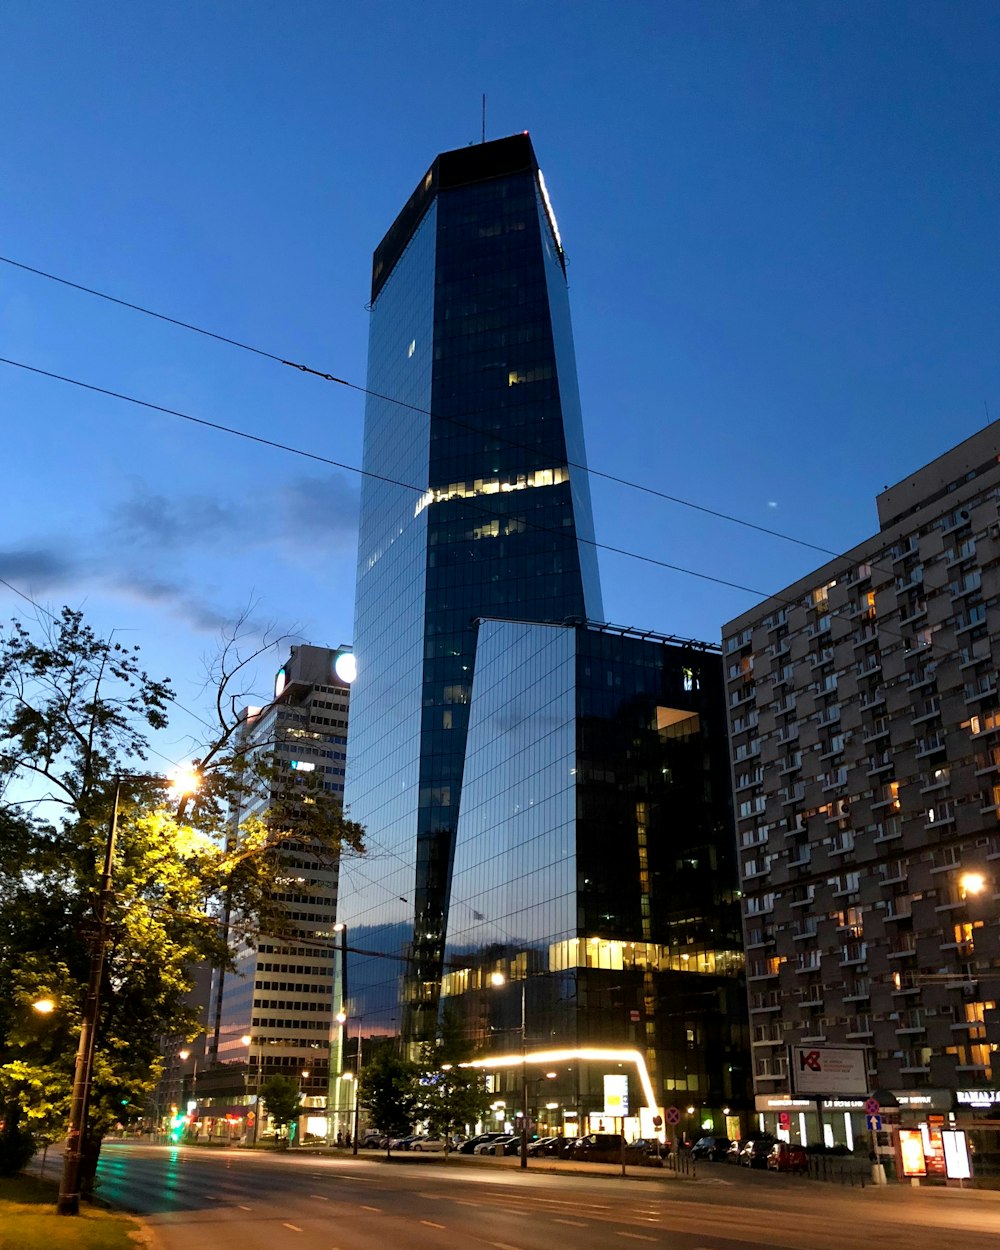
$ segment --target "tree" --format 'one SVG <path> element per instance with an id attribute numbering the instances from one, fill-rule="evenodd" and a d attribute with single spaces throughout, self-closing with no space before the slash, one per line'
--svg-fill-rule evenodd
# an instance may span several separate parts
<path id="1" fill-rule="evenodd" d="M 277 1074 L 270 1077 L 262 1084 L 260 1095 L 278 1131 L 296 1118 L 301 1101 L 301 1095 L 299 1083 L 295 1077 Z"/>
<path id="2" fill-rule="evenodd" d="M 234 677 L 247 661 L 226 662 L 216 703 L 219 724 L 202 753 L 203 786 L 196 799 L 179 809 L 168 802 L 166 781 L 145 775 L 149 731 L 163 729 L 173 695 L 169 681 L 153 679 L 141 668 L 137 649 L 97 635 L 77 612 L 65 607 L 59 615 L 30 629 L 16 621 L 0 632 L 0 1102 L 17 1102 L 28 1126 L 44 1137 L 53 1122 L 65 1124 L 84 994 L 96 930 L 99 871 L 113 813 L 118 810 L 114 890 L 106 918 L 107 941 L 84 1151 L 83 1187 L 93 1180 L 103 1134 L 121 1115 L 122 1101 L 140 1107 L 161 1076 L 158 1039 L 166 1033 L 195 1038 L 201 1024 L 186 1003 L 193 966 L 204 961 L 225 968 L 231 960 L 221 913 L 231 914 L 244 941 L 261 929 L 280 931 L 283 913 L 274 897 L 283 887 L 289 848 L 302 844 L 331 857 L 363 849 L 363 831 L 325 797 L 278 806 L 233 828 L 231 811 L 248 809 L 243 798 L 268 786 L 268 760 L 250 758 L 236 733 Z M 27 817 L 11 799 L 19 791 L 42 803 L 50 819 Z M 40 1019 L 30 1005 L 43 993 L 57 1001 L 57 1012 Z"/>
<path id="3" fill-rule="evenodd" d="M 442 1014 L 439 1039 L 434 1043 L 425 1043 L 422 1049 L 420 1086 L 421 1116 L 427 1121 L 430 1133 L 444 1137 L 447 1151 L 452 1134 L 482 1119 L 490 1105 L 490 1095 L 487 1091 L 485 1074 L 481 1070 L 459 1066 L 474 1058 L 475 1048 L 465 1035 L 462 1020 L 453 1009 L 446 1007 Z"/>
<path id="4" fill-rule="evenodd" d="M 422 1102 L 420 1084 L 421 1071 L 418 1065 L 397 1055 L 394 1043 L 388 1042 L 377 1047 L 368 1059 L 360 1075 L 358 1095 L 359 1105 L 364 1108 L 373 1127 L 389 1139 L 408 1134 L 419 1117 Z M 387 1154 L 391 1153 L 387 1140 Z"/>

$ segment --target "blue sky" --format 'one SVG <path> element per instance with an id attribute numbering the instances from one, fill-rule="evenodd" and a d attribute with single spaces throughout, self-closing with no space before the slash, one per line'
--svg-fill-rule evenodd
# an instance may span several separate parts
<path id="1" fill-rule="evenodd" d="M 435 154 L 480 138 L 480 93 L 488 93 L 487 136 L 531 130 L 567 250 L 588 456 L 595 467 L 839 550 L 874 530 L 874 493 L 1000 415 L 997 119 L 1000 115 L 1000 10 L 995 3 L 518 2 L 514 3 L 104 3 L 7 1 L 0 11 L 0 253 L 357 382 L 364 382 L 371 252 Z M 172 675 L 185 706 L 202 706 L 203 665 L 221 624 L 244 608 L 312 642 L 335 645 L 352 637 L 357 477 L 0 365 L 5 472 L 0 508 L 0 575 L 47 605 L 83 606 L 96 627 L 128 631 L 154 673 Z M 359 465 L 363 406 L 359 395 L 0 265 L 0 355 Z M 594 483 L 597 539 L 765 591 L 780 588 L 821 561 L 820 555 L 619 487 Z M 606 614 L 614 622 L 716 640 L 722 622 L 752 605 L 755 596 L 601 553 Z M 191 724 L 181 715 L 159 745 L 166 755 L 184 755 Z M 0 615 L 29 608 L 0 586 Z"/>

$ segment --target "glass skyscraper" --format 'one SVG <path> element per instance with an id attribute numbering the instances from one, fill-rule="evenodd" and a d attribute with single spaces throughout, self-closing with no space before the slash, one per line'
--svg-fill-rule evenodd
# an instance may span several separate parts
<path id="1" fill-rule="evenodd" d="M 562 248 L 530 140 L 520 135 L 439 155 L 374 254 L 368 381 L 370 396 L 366 412 L 355 640 L 359 672 L 353 696 L 346 799 L 352 818 L 366 825 L 373 854 L 356 872 L 343 912 L 356 946 L 364 929 L 376 948 L 405 949 L 409 956 L 399 1017 L 396 972 L 386 961 L 365 963 L 351 981 L 364 998 L 365 1029 L 401 1032 L 411 1041 L 434 1035 L 476 651 L 476 619 L 483 616 L 552 622 L 601 617 L 602 612 Z"/>
<path id="2" fill-rule="evenodd" d="M 354 646 L 359 670 L 352 692 L 345 803 L 368 833 L 369 855 L 343 864 L 339 911 L 349 948 L 346 1039 L 399 1036 L 407 1045 L 435 1037 L 442 1003 L 455 1009 L 485 1052 L 594 1045 L 639 1055 L 650 1080 L 626 1072 L 632 1104 L 739 1108 L 747 1090 L 746 1013 L 719 649 L 609 628 L 603 620 L 562 247 L 530 139 L 522 135 L 439 155 L 375 252 Z M 551 1088 L 565 1114 L 561 1131 L 600 1124 L 604 1077 L 628 1066 L 624 1059 L 606 1072 L 571 1063 Z M 497 1071 L 493 1089 L 507 1093 L 510 1076 Z"/>

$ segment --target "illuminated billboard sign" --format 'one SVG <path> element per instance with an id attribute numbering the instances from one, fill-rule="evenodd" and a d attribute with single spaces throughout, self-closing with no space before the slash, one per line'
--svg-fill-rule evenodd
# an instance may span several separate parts
<path id="1" fill-rule="evenodd" d="M 623 1117 L 628 1115 L 628 1079 L 627 1075 L 610 1074 L 603 1077 L 604 1097 L 604 1115 L 610 1117 Z"/>
<path id="2" fill-rule="evenodd" d="M 900 1158 L 902 1175 L 906 1177 L 926 1177 L 926 1164 L 924 1150 L 923 1138 L 919 1129 L 900 1129 L 898 1135 Z"/>
<path id="3" fill-rule="evenodd" d="M 790 1046 L 789 1065 L 795 1094 L 821 1097 L 864 1096 L 867 1091 L 866 1051 L 863 1047 Z"/>

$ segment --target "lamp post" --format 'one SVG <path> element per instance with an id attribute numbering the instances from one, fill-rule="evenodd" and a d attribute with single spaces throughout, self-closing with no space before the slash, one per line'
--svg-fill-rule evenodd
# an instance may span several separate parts
<path id="1" fill-rule="evenodd" d="M 260 1071 L 258 1054 L 258 1064 L 254 1081 L 254 1092 L 255 1096 L 254 1103 L 251 1146 L 255 1146 L 258 1139 L 258 1130 L 260 1111 Z M 253 1038 L 251 1034 L 243 1034 L 240 1039 L 242 1045 L 248 1047 L 245 1081 L 246 1095 L 249 1099 L 249 1079 L 252 1066 L 253 1057 L 251 1049 Z"/>
<path id="2" fill-rule="evenodd" d="M 528 1137 L 528 1083 L 526 1061 L 527 1057 L 526 1044 L 526 980 L 522 978 L 520 989 L 520 1025 L 521 1047 L 521 1077 L 522 1117 L 520 1151 L 520 1167 L 523 1171 L 528 1165 L 527 1149 Z M 504 974 L 497 971 L 491 974 L 490 980 L 493 987 L 498 988 L 507 983 Z"/>
<path id="3" fill-rule="evenodd" d="M 198 1057 L 194 1056 L 191 1088 L 191 1100 L 197 1104 L 197 1086 L 198 1064 Z M 186 1062 L 192 1053 L 186 1048 L 178 1050 L 178 1057 L 182 1062 Z M 186 1081 L 182 1075 L 182 1088 L 181 1101 L 186 1102 L 184 1095 L 186 1090 Z"/>
<path id="4" fill-rule="evenodd" d="M 65 1215 L 79 1214 L 82 1144 L 92 1078 L 100 1000 L 108 940 L 108 920 L 112 889 L 119 806 L 123 777 L 119 775 L 114 778 L 114 793 L 104 852 L 104 857 L 95 912 L 97 932 L 92 946 L 87 989 L 76 1056 L 63 1170 L 57 1202 L 57 1213 Z M 193 773 L 171 781 L 175 796 L 182 805 L 184 796 L 198 787 Z M 158 780 L 164 779 L 129 775 L 130 780 Z"/>

